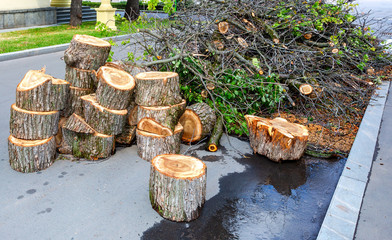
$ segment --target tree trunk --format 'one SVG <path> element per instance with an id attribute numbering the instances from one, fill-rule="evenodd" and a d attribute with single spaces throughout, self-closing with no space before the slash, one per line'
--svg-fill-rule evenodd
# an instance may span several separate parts
<path id="1" fill-rule="evenodd" d="M 179 78 L 177 73 L 171 72 L 143 72 L 145 73 L 140 73 L 135 76 L 136 80 L 136 95 L 135 99 L 136 103 L 140 106 L 162 106 L 175 105 L 181 103 L 182 99 L 179 84 Z"/>
<path id="2" fill-rule="evenodd" d="M 150 107 L 142 106 L 138 106 L 137 111 L 137 115 L 138 123 L 141 119 L 145 118 L 149 118 L 152 119 L 163 126 L 168 128 L 174 131 L 175 128 L 180 118 L 184 112 L 186 107 L 186 101 L 184 100 L 179 104 L 168 106 L 160 106 Z"/>
<path id="3" fill-rule="evenodd" d="M 76 27 L 74 26 L 78 26 L 82 24 L 82 0 L 73 0 L 71 1 L 70 18 L 70 25 Z"/>
<path id="4" fill-rule="evenodd" d="M 179 121 L 184 128 L 184 133 L 182 137 L 182 140 L 189 143 L 198 141 L 208 135 L 212 130 L 215 124 L 216 120 L 216 116 L 214 110 L 205 103 L 196 103 L 186 108 L 185 112 L 181 117 Z"/>
<path id="5" fill-rule="evenodd" d="M 46 139 L 51 137 L 57 133 L 58 128 L 58 124 L 60 112 L 58 111 L 44 112 L 28 111 L 17 107 L 14 103 L 11 107 L 10 122 L 10 134 L 16 138 L 28 140 L 37 140 Z"/>
<path id="6" fill-rule="evenodd" d="M 94 92 L 94 90 L 87 88 L 88 89 L 74 87 L 70 87 L 70 91 L 69 98 L 68 103 L 69 101 L 67 108 L 63 111 L 61 115 L 67 117 L 68 117 L 73 113 L 84 116 L 83 115 L 83 102 L 81 98 L 83 96 L 90 94 Z"/>
<path id="7" fill-rule="evenodd" d="M 103 134 L 110 135 L 116 135 L 122 132 L 125 125 L 127 114 L 127 110 L 112 110 L 99 105 L 96 99 L 95 94 L 92 94 L 81 97 L 83 102 L 83 106 L 84 116 L 87 123 L 94 129 L 98 132 Z"/>
<path id="8" fill-rule="evenodd" d="M 127 0 L 126 6 L 125 9 L 125 18 L 130 21 L 137 20 L 140 14 L 139 5 L 139 0 Z"/>
<path id="9" fill-rule="evenodd" d="M 216 121 L 214 128 L 212 132 L 209 140 L 207 149 L 212 152 L 216 152 L 218 150 L 219 142 L 223 133 L 223 121 L 222 117 L 219 117 Z"/>
<path id="10" fill-rule="evenodd" d="M 97 86 L 96 73 L 94 70 L 85 70 L 72 67 L 68 66 L 66 66 L 65 80 L 69 82 L 73 87 L 95 90 Z"/>
<path id="11" fill-rule="evenodd" d="M 114 68 L 102 66 L 99 70 L 97 74 L 98 81 L 98 85 L 96 93 L 96 98 L 99 104 L 104 107 L 114 110 L 120 110 L 127 109 L 131 101 L 131 97 L 135 86 L 135 80 L 131 75 L 124 71 Z"/>
<path id="12" fill-rule="evenodd" d="M 272 161 L 279 162 L 282 160 L 297 160 L 301 158 L 306 147 L 308 136 L 308 131 L 306 127 L 298 124 L 288 122 L 282 118 L 276 118 L 272 120 L 250 115 L 245 116 L 247 122 L 249 133 L 250 144 L 255 153 L 258 153 L 267 157 Z"/>
<path id="13" fill-rule="evenodd" d="M 76 34 L 71 41 L 69 48 L 65 50 L 64 56 L 64 60 L 67 65 L 71 67 L 87 70 L 98 70 L 98 68 L 104 65 L 108 57 L 111 47 L 110 43 L 106 41 L 92 36 L 84 35 L 80 35 Z"/>
<path id="14" fill-rule="evenodd" d="M 55 140 L 53 136 L 47 139 L 39 140 L 24 140 L 16 138 L 10 135 L 8 139 L 9 160 L 11 168 L 17 171 L 26 173 L 39 171 L 43 170 L 52 165 L 54 161 L 56 152 L 56 145 Z"/>
<path id="15" fill-rule="evenodd" d="M 151 161 L 155 156 L 163 154 L 176 154 L 180 152 L 180 147 L 181 137 L 183 132 L 183 128 L 179 123 L 174 132 L 174 134 L 170 135 L 160 135 L 156 134 L 137 129 L 136 132 L 137 141 L 138 155 L 143 159 L 147 161 Z"/>
<path id="16" fill-rule="evenodd" d="M 122 144 L 125 145 L 131 145 L 134 140 L 135 140 L 136 136 L 136 126 L 125 126 L 123 132 L 120 134 L 116 136 L 116 143 Z"/>
<path id="17" fill-rule="evenodd" d="M 205 164 L 200 160 L 196 158 L 188 156 L 171 154 L 167 154 L 163 155 L 160 155 L 154 158 L 151 163 L 151 167 L 149 184 L 150 200 L 152 206 L 162 217 L 172 221 L 180 222 L 184 221 L 189 222 L 199 217 L 206 198 L 206 173 L 207 169 Z"/>

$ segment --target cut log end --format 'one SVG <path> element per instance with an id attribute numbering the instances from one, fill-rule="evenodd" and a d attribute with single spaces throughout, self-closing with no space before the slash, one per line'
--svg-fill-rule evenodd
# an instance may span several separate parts
<path id="1" fill-rule="evenodd" d="M 223 21 L 224 22 L 220 22 L 218 25 L 219 32 L 222 34 L 226 34 L 227 33 L 229 29 L 229 25 L 228 23 Z"/>
<path id="2" fill-rule="evenodd" d="M 217 145 L 213 143 L 211 144 L 209 144 L 208 149 L 210 152 L 216 152 L 218 149 Z"/>
<path id="3" fill-rule="evenodd" d="M 110 43 L 102 39 L 87 35 L 81 35 L 77 34 L 75 35 L 74 35 L 73 39 L 79 42 L 94 46 L 101 47 L 111 47 Z"/>
<path id="4" fill-rule="evenodd" d="M 312 93 L 313 91 L 313 87 L 311 85 L 307 84 L 303 84 L 299 86 L 299 91 L 304 95 L 308 95 Z"/>
<path id="5" fill-rule="evenodd" d="M 131 75 L 124 71 L 117 68 L 107 67 L 108 66 L 104 66 L 99 69 L 99 70 L 97 74 L 99 78 L 103 79 L 106 83 L 110 85 L 114 88 L 122 90 L 132 90 L 135 86 L 135 81 L 134 79 Z"/>
<path id="6" fill-rule="evenodd" d="M 158 80 L 168 78 L 173 78 L 178 77 L 178 74 L 174 72 L 157 72 L 151 71 L 153 72 L 144 72 L 138 73 L 135 77 L 139 80 Z"/>
<path id="7" fill-rule="evenodd" d="M 194 142 L 200 140 L 202 136 L 202 127 L 200 119 L 198 115 L 193 111 L 189 109 L 186 109 L 184 113 L 179 120 L 181 124 L 184 128 L 184 133 L 182 139 L 183 141 L 190 142 Z"/>
<path id="8" fill-rule="evenodd" d="M 27 72 L 22 80 L 18 85 L 17 87 L 17 91 L 25 91 L 33 89 L 40 85 L 44 84 L 45 82 L 50 81 L 54 78 L 53 77 L 44 73 L 43 71 L 37 70 L 31 70 Z"/>
<path id="9" fill-rule="evenodd" d="M 154 168 L 161 173 L 171 178 L 184 179 L 193 180 L 191 179 L 199 178 L 206 173 L 206 165 L 200 160 L 194 157 L 182 155 L 172 154 L 164 154 L 155 157 L 151 163 Z"/>

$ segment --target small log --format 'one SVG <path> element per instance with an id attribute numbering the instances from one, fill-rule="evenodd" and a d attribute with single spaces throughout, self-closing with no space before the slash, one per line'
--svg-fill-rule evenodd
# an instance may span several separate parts
<path id="1" fill-rule="evenodd" d="M 22 109 L 33 111 L 56 111 L 61 110 L 65 108 L 67 103 L 69 92 L 69 82 L 59 79 L 55 79 L 51 76 L 46 74 L 41 71 L 33 70 L 29 70 L 26 74 L 22 80 L 18 85 L 16 91 L 16 106 Z"/>
<path id="2" fill-rule="evenodd" d="M 109 55 L 111 47 L 110 43 L 101 39 L 92 36 L 84 35 L 80 35 L 76 34 L 71 41 L 69 48 L 65 51 L 64 56 L 64 60 L 67 65 L 73 67 L 81 69 L 90 70 L 98 70 L 98 68 L 104 65 Z"/>
<path id="3" fill-rule="evenodd" d="M 224 20 L 223 22 L 219 22 L 218 25 L 218 29 L 221 34 L 226 34 L 228 32 L 229 28 L 229 23 L 225 22 Z"/>
<path id="4" fill-rule="evenodd" d="M 177 124 L 180 118 L 184 112 L 186 107 L 186 101 L 184 100 L 180 103 L 175 105 L 167 106 L 158 106 L 150 107 L 142 106 L 138 106 L 137 111 L 137 115 L 138 123 L 141 119 L 145 118 L 149 118 L 153 120 L 161 125 L 170 129 L 173 131 Z"/>
<path id="5" fill-rule="evenodd" d="M 62 130 L 63 126 L 67 120 L 69 118 L 63 117 L 61 117 L 58 123 L 58 130 L 56 135 L 55 136 L 56 147 L 59 148 L 61 148 L 61 146 L 63 139 Z"/>
<path id="6" fill-rule="evenodd" d="M 10 132 L 15 138 L 29 140 L 40 140 L 49 138 L 56 134 L 58 129 L 58 124 L 60 112 L 58 111 L 43 112 L 29 111 L 19 108 L 14 103 L 11 107 L 10 122 Z"/>
<path id="7" fill-rule="evenodd" d="M 94 129 L 98 132 L 103 134 L 110 135 L 116 135 L 122 132 L 125 125 L 127 114 L 127 110 L 114 110 L 106 108 L 100 105 L 99 104 L 96 99 L 95 94 L 89 94 L 91 95 L 82 96 L 84 116 L 87 123 Z"/>
<path id="8" fill-rule="evenodd" d="M 8 142 L 9 160 L 11 168 L 15 170 L 20 172 L 27 173 L 43 170 L 51 166 L 54 161 L 56 152 L 56 145 L 55 140 L 53 136 L 47 139 L 39 140 L 24 140 L 16 138 L 11 135 L 9 135 Z"/>
<path id="9" fill-rule="evenodd" d="M 180 146 L 181 138 L 183 131 L 183 127 L 179 124 L 178 124 L 172 135 L 161 135 L 137 129 L 136 132 L 137 143 L 138 155 L 143 159 L 147 161 L 151 161 L 155 156 L 163 154 L 177 154 L 180 150 Z"/>
<path id="10" fill-rule="evenodd" d="M 135 80 L 131 75 L 124 71 L 114 68 L 102 66 L 97 73 L 98 85 L 96 93 L 96 98 L 99 104 L 104 107 L 115 110 L 127 109 L 131 101 L 131 97 L 135 86 Z"/>
<path id="11" fill-rule="evenodd" d="M 295 123 L 290 123 L 286 120 L 282 118 L 276 118 L 272 120 L 250 115 L 245 116 L 247 122 L 249 133 L 250 144 L 254 151 L 269 158 L 273 161 L 278 162 L 282 160 L 297 160 L 301 158 L 306 147 L 309 134 L 306 127 Z"/>
<path id="12" fill-rule="evenodd" d="M 88 70 L 80 69 L 68 66 L 66 66 L 65 80 L 69 82 L 73 87 L 96 90 L 97 85 L 96 72 L 93 70 Z"/>
<path id="13" fill-rule="evenodd" d="M 92 134 L 96 132 L 95 131 L 92 127 L 87 124 L 83 118 L 75 113 L 73 113 L 67 120 L 64 125 L 64 129 L 65 128 L 72 131 L 80 133 Z"/>
<path id="14" fill-rule="evenodd" d="M 216 116 L 213 109 L 205 103 L 197 103 L 187 107 L 184 113 L 181 117 L 179 121 L 184 128 L 184 133 L 182 137 L 182 140 L 189 143 L 198 141 L 208 135 L 212 130 L 215 124 L 216 120 Z"/>
<path id="15" fill-rule="evenodd" d="M 143 72 L 145 73 L 140 73 L 135 76 L 136 80 L 136 93 L 135 100 L 137 105 L 146 106 L 164 106 L 173 105 L 181 103 L 182 99 L 179 84 L 179 77 L 177 73 L 171 72 Z"/>
<path id="16" fill-rule="evenodd" d="M 307 84 L 301 84 L 299 87 L 299 91 L 304 95 L 308 95 L 312 93 L 313 91 L 313 87 L 311 85 Z"/>
<path id="17" fill-rule="evenodd" d="M 169 154 L 156 156 L 151 163 L 150 179 L 149 182 L 150 201 L 153 208 L 155 210 L 164 218 L 173 221 L 180 222 L 184 221 L 188 222 L 194 220 L 199 217 L 206 198 L 206 173 L 207 169 L 205 164 L 199 159 L 192 157 L 183 155 Z"/>
<path id="18" fill-rule="evenodd" d="M 208 148 L 207 146 L 208 151 L 212 152 L 216 152 L 218 150 L 219 142 L 223 133 L 223 121 L 222 117 L 219 117 L 216 121 L 214 128 L 211 134 L 210 138 L 208 142 Z"/>
<path id="19" fill-rule="evenodd" d="M 75 113 L 79 115 L 83 115 L 83 102 L 80 97 L 90 94 L 94 92 L 94 90 L 92 89 L 87 88 L 87 89 L 75 87 L 70 86 L 70 91 L 69 98 L 67 108 L 62 112 L 62 116 L 68 117 L 73 113 Z"/>
<path id="20" fill-rule="evenodd" d="M 127 145 L 131 145 L 134 140 L 135 140 L 136 136 L 136 126 L 125 126 L 123 132 L 115 137 L 116 143 Z"/>

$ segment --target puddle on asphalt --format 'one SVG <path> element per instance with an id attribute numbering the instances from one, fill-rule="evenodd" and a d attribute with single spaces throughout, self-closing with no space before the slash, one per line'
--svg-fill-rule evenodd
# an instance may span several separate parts
<path id="1" fill-rule="evenodd" d="M 248 155 L 243 158 L 235 160 L 246 166 L 246 171 L 238 173 L 232 173 L 219 179 L 220 193 L 205 202 L 200 218 L 189 223 L 176 223 L 163 219 L 152 227 L 144 232 L 142 239 L 209 239 L 312 239 L 316 238 L 346 159 L 332 161 L 328 160 L 305 157 L 300 161 L 280 163 L 273 162 L 259 155 Z M 218 161 L 222 159 L 213 156 L 206 156 L 201 160 L 210 161 Z"/>

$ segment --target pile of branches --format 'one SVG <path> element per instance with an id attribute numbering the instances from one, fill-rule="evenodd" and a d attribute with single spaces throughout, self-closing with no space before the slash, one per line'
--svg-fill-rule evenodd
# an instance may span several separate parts
<path id="1" fill-rule="evenodd" d="M 137 48 L 143 47 L 145 54 L 145 61 L 140 65 L 154 69 L 175 71 L 179 73 L 184 94 L 189 103 L 204 101 L 216 109 L 225 119 L 227 130 L 232 133 L 243 134 L 246 130 L 244 119 L 245 114 L 267 115 L 275 111 L 288 111 L 328 121 L 329 117 L 340 118 L 345 121 L 349 121 L 368 104 L 369 97 L 380 79 L 377 75 L 372 75 L 376 70 L 391 63 L 391 57 L 368 25 L 369 19 L 367 15 L 356 14 L 351 4 L 341 0 L 334 4 L 328 4 L 318 0 L 302 1 L 260 0 L 256 1 L 244 0 L 205 0 L 171 16 L 175 19 L 170 26 L 152 30 L 142 30 L 135 41 Z"/>

